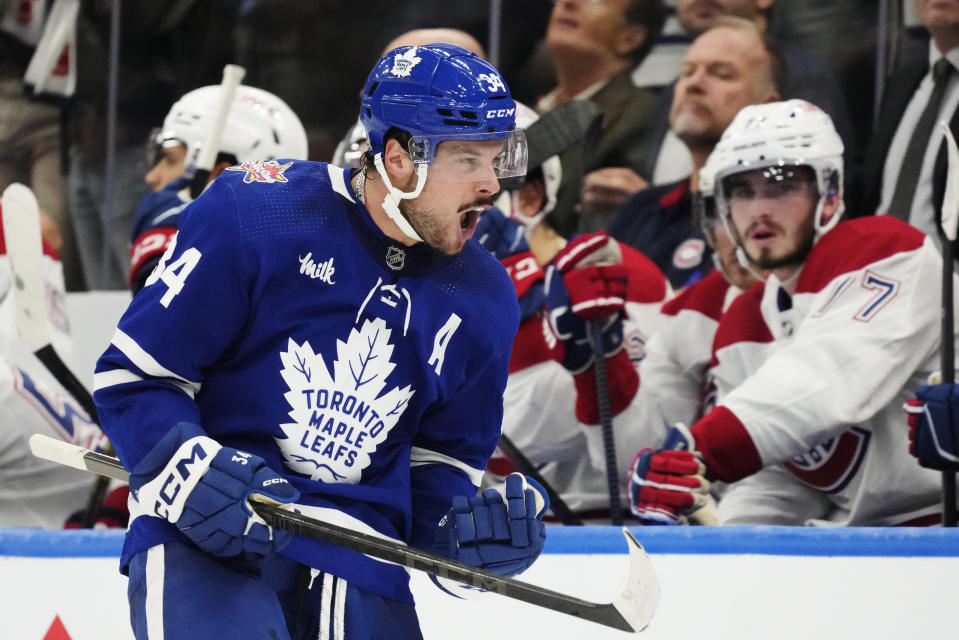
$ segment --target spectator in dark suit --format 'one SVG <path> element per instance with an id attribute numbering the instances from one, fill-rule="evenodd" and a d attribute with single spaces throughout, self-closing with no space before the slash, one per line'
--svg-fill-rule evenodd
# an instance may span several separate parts
<path id="1" fill-rule="evenodd" d="M 914 0 L 920 19 L 930 35 L 929 47 L 919 55 L 904 61 L 886 84 L 878 122 L 866 154 L 860 185 L 862 189 L 856 215 L 888 214 L 897 216 L 935 238 L 946 173 L 945 141 L 934 123 L 946 120 L 954 136 L 959 137 L 959 7 L 958 1 Z M 927 121 L 932 127 L 917 133 Z"/>

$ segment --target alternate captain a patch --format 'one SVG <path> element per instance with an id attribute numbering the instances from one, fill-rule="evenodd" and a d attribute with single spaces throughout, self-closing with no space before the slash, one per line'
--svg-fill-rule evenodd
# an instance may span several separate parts
<path id="1" fill-rule="evenodd" d="M 247 162 L 225 169 L 229 171 L 246 172 L 243 182 L 249 184 L 254 182 L 265 183 L 286 183 L 288 181 L 284 174 L 285 170 L 292 166 L 293 162 L 289 162 L 281 165 L 278 161 L 274 160 L 268 161 L 259 161 Z"/>

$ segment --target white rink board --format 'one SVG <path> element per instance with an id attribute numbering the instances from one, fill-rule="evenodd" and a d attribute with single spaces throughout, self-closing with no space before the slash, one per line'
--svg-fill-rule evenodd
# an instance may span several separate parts
<path id="1" fill-rule="evenodd" d="M 659 640 L 879 639 L 956 637 L 950 614 L 959 598 L 959 530 L 868 530 L 868 539 L 861 540 L 858 530 L 789 530 L 767 527 L 726 529 L 668 530 L 631 529 L 646 544 L 662 583 L 661 605 L 649 629 L 641 637 Z M 0 529 L 0 639 L 41 640 L 58 615 L 71 639 L 131 640 L 125 596 L 126 579 L 116 571 L 122 532 L 31 532 Z M 492 594 L 479 594 L 467 601 L 456 601 L 436 589 L 418 572 L 412 579 L 425 638 L 488 639 L 493 635 L 510 638 L 626 638 L 630 635 Z M 551 529 L 547 551 L 522 579 L 595 602 L 610 602 L 622 586 L 627 565 L 624 542 L 619 555 L 619 532 L 611 528 Z M 806 545 L 815 547 L 811 555 L 777 555 Z M 841 545 L 830 545 L 829 537 L 844 536 Z M 577 546 L 597 553 L 566 553 Z M 762 544 L 742 542 L 754 535 Z M 686 553 L 698 549 L 719 551 Z"/>

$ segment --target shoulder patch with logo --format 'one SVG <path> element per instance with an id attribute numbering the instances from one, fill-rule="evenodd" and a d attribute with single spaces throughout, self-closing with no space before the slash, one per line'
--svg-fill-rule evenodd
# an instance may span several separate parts
<path id="1" fill-rule="evenodd" d="M 278 161 L 274 160 L 268 161 L 259 161 L 247 162 L 225 169 L 228 171 L 245 172 L 244 183 L 248 184 L 256 182 L 261 183 L 287 183 L 288 181 L 284 174 L 285 170 L 292 166 L 293 162 L 289 162 L 281 165 Z"/>

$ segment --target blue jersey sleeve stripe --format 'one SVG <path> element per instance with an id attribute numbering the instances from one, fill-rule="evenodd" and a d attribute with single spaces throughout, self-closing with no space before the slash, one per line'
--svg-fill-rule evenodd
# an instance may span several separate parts
<path id="1" fill-rule="evenodd" d="M 151 222 L 152 226 L 160 226 L 166 219 L 181 213 L 188 203 L 183 203 L 183 204 L 170 208 L 157 215 Z"/>
<path id="2" fill-rule="evenodd" d="M 190 381 L 165 368 L 148 353 L 139 346 L 135 340 L 118 328 L 110 342 L 125 355 L 135 366 L 148 375 L 154 377 L 168 378 L 172 382 L 193 397 L 200 389 L 200 383 Z"/>
<path id="3" fill-rule="evenodd" d="M 477 469 L 452 457 L 433 451 L 417 447 L 412 447 L 410 456 L 411 462 L 411 467 L 429 464 L 444 464 L 453 467 L 462 471 L 467 475 L 472 483 L 477 487 L 481 484 L 485 470 L 481 469 Z"/>
<path id="4" fill-rule="evenodd" d="M 123 384 L 142 381 L 143 378 L 126 369 L 118 369 L 114 370 L 95 373 L 93 378 L 94 386 L 94 391 L 98 391 L 110 387 Z"/>

